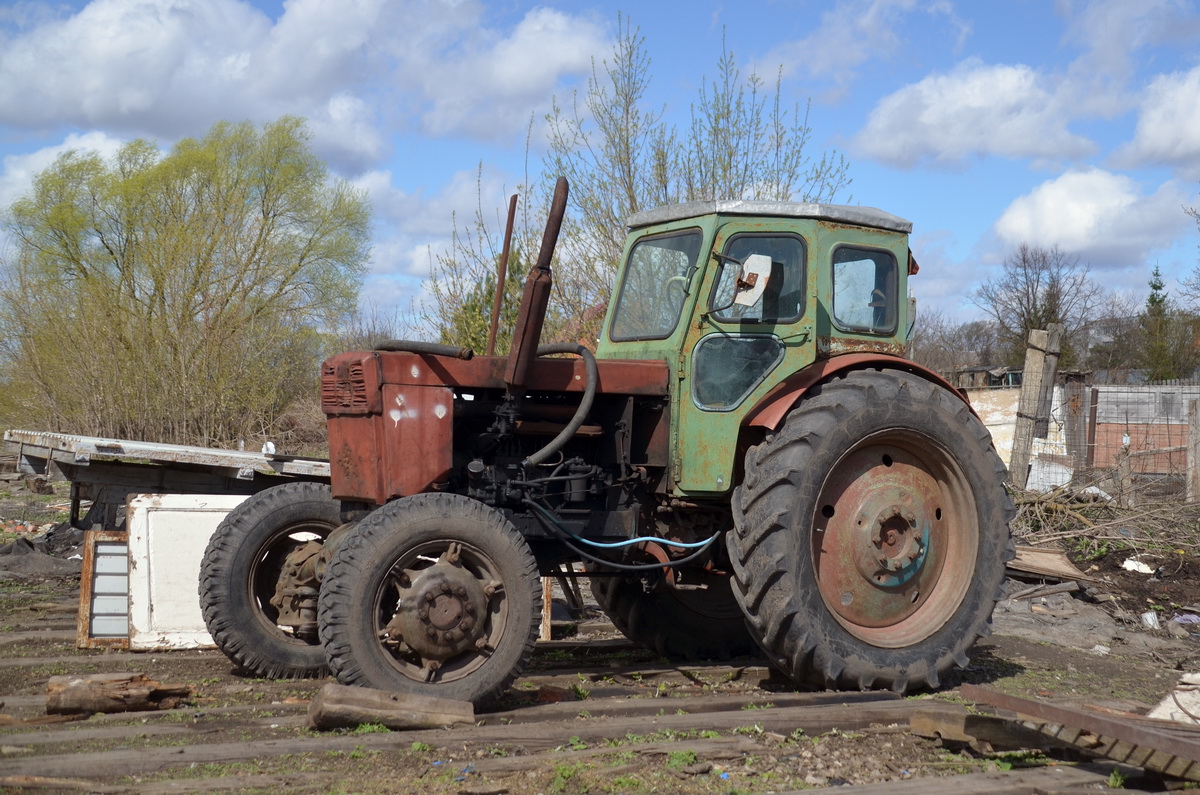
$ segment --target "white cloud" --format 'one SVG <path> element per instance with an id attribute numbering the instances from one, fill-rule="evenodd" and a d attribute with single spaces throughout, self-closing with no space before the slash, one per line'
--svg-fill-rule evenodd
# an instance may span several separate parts
<path id="1" fill-rule="evenodd" d="M 1152 195 L 1144 195 L 1135 181 L 1128 177 L 1093 168 L 1066 174 L 1044 183 L 1011 203 L 995 224 L 996 236 L 1007 245 L 1014 246 L 1022 242 L 1045 247 L 1057 246 L 1069 253 L 1080 255 L 1085 262 L 1098 269 L 1116 269 L 1144 263 L 1151 252 L 1169 249 L 1178 237 L 1190 229 L 1193 222 L 1181 209 L 1188 196 L 1175 182 L 1166 182 Z"/>
<path id="2" fill-rule="evenodd" d="M 360 0 L 332 3 L 322 0 L 290 0 L 275 23 L 244 0 L 94 0 L 76 12 L 55 16 L 41 5 L 39 13 L 0 16 L 0 125 L 43 132 L 73 125 L 169 139 L 201 134 L 216 120 L 264 122 L 288 113 L 308 118 L 315 134 L 314 148 L 337 168 L 359 172 L 388 154 L 379 128 L 423 125 L 429 134 L 507 140 L 522 132 L 531 112 L 543 110 L 562 79 L 587 72 L 591 55 L 607 50 L 603 27 L 590 20 L 543 8 L 531 10 L 509 28 L 489 27 L 488 7 L 478 0 Z"/>
<path id="3" fill-rule="evenodd" d="M 563 74 L 584 74 L 590 71 L 593 57 L 600 58 L 608 51 L 609 45 L 599 25 L 544 8 L 531 10 L 509 36 L 476 42 L 461 58 L 444 62 L 440 69 L 423 69 L 419 77 L 432 104 L 423 117 L 427 130 L 435 135 L 459 131 L 481 138 L 494 138 L 497 132 L 519 129 L 529 121 L 531 111 L 550 97 Z"/>
<path id="4" fill-rule="evenodd" d="M 474 220 L 477 210 L 482 213 L 491 235 L 491 247 L 498 253 L 502 244 L 504 221 L 500 214 L 507 207 L 507 199 L 513 192 L 513 187 L 499 171 L 485 167 L 483 171 L 458 171 L 438 190 L 409 193 L 396 189 L 390 171 L 374 171 L 354 180 L 354 185 L 368 193 L 374 210 L 375 232 L 370 268 L 375 285 L 385 281 L 408 280 L 425 277 L 438 254 L 451 248 L 452 218 L 461 234 L 476 234 Z M 364 290 L 364 298 L 377 299 L 373 293 Z"/>
<path id="5" fill-rule="evenodd" d="M 822 14 L 817 28 L 805 38 L 773 47 L 754 64 L 754 70 L 761 75 L 773 76 L 781 65 L 785 75 L 796 75 L 811 79 L 828 79 L 834 83 L 834 95 L 843 93 L 855 77 L 856 69 L 869 60 L 892 57 L 903 48 L 904 42 L 898 31 L 902 30 L 905 18 L 915 12 L 926 14 L 930 17 L 943 17 L 952 31 L 956 50 L 971 33 L 970 25 L 957 16 L 951 3 L 942 0 L 920 3 L 916 0 L 838 0 L 831 9 Z"/>
<path id="6" fill-rule="evenodd" d="M 1200 97 L 1200 66 L 1188 72 L 1161 75 L 1154 79 L 1145 91 L 1133 140 L 1118 152 L 1113 160 L 1122 165 L 1168 164 L 1193 177 L 1200 176 Z"/>
<path id="7" fill-rule="evenodd" d="M 1053 159 L 1070 159 L 1088 155 L 1096 148 L 1088 140 L 1070 132 L 1052 87 L 1034 69 L 1023 65 L 987 65 L 970 58 L 945 75 L 933 75 L 885 97 L 872 111 L 864 128 L 854 137 L 853 144 L 858 151 L 892 165 L 909 168 L 926 161 L 945 166 L 956 166 L 973 157 L 991 155 Z"/>

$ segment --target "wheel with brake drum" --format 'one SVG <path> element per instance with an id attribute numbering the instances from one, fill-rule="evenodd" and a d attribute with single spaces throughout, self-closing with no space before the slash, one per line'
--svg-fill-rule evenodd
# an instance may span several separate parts
<path id="1" fill-rule="evenodd" d="M 202 561 L 199 583 L 200 606 L 207 629 L 220 649 L 239 667 L 264 679 L 318 676 L 326 672 L 324 652 L 317 637 L 316 610 L 319 577 L 315 568 L 327 538 L 341 525 L 340 503 L 332 498 L 329 484 L 291 481 L 254 494 L 228 514 L 211 537 Z"/>
<path id="2" fill-rule="evenodd" d="M 368 515 L 340 544 L 322 584 L 318 615 L 320 634 L 330 667 L 341 683 L 484 704 L 497 699 L 528 664 L 540 621 L 540 582 L 536 563 L 523 537 L 501 512 L 465 496 L 441 493 L 416 495 L 391 502 Z"/>
<path id="3" fill-rule="evenodd" d="M 902 692 L 936 686 L 950 668 L 967 664 L 967 651 L 977 638 L 990 633 L 990 616 L 1000 593 L 1006 562 L 1015 555 L 1007 523 L 1015 511 L 1003 484 L 1006 474 L 984 426 L 959 397 L 918 375 L 892 370 L 851 371 L 813 389 L 777 432 L 747 454 L 744 479 L 733 499 L 735 531 L 729 535 L 737 598 L 758 641 L 776 665 L 796 680 L 824 687 L 887 688 Z"/>

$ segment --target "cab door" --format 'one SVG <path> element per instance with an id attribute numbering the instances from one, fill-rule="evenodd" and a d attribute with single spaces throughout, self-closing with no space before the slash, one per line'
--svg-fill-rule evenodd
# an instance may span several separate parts
<path id="1" fill-rule="evenodd" d="M 694 317 L 681 350 L 674 446 L 675 492 L 682 494 L 726 493 L 733 485 L 738 435 L 745 412 L 785 376 L 814 360 L 816 348 L 813 319 L 815 312 L 815 279 L 810 262 L 814 242 L 797 230 L 795 221 L 734 220 L 721 227 L 714 241 L 714 259 L 701 286 Z"/>

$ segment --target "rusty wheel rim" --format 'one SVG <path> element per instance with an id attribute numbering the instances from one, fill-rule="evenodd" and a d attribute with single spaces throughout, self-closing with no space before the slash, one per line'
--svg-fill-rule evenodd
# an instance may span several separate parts
<path id="1" fill-rule="evenodd" d="M 451 682 L 467 677 L 485 665 L 503 637 L 509 620 L 510 605 L 497 565 L 485 552 L 469 544 L 452 541 L 432 541 L 409 550 L 392 565 L 377 591 L 374 608 L 375 633 L 391 665 L 406 678 L 423 683 Z"/>
<path id="2" fill-rule="evenodd" d="M 867 437 L 841 458 L 821 488 L 813 524 L 812 557 L 820 594 L 831 614 L 850 635 L 878 647 L 897 648 L 915 644 L 934 634 L 954 615 L 965 597 L 974 573 L 980 531 L 970 484 L 952 455 L 932 439 L 916 432 L 895 430 Z"/>

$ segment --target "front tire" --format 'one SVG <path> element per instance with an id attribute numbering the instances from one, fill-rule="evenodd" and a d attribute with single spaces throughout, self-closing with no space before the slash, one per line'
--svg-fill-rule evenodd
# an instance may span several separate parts
<path id="1" fill-rule="evenodd" d="M 975 638 L 990 633 L 990 615 L 999 596 L 1006 563 L 1014 555 L 1008 524 L 1015 511 L 1004 487 L 1005 469 L 993 450 L 988 432 L 963 401 L 936 384 L 903 371 L 852 371 L 813 389 L 777 433 L 747 453 L 745 478 L 733 496 L 735 531 L 729 535 L 737 598 L 762 648 L 781 669 L 799 682 L 834 688 L 888 688 L 899 692 L 938 687 L 942 675 L 955 665 L 963 666 Z"/>
<path id="2" fill-rule="evenodd" d="M 475 500 L 455 494 L 421 494 L 394 501 L 370 513 L 341 543 L 322 584 L 317 621 L 329 666 L 343 684 L 460 700 L 482 705 L 498 698 L 529 663 L 540 621 L 540 590 L 537 566 L 525 540 L 503 514 Z"/>

